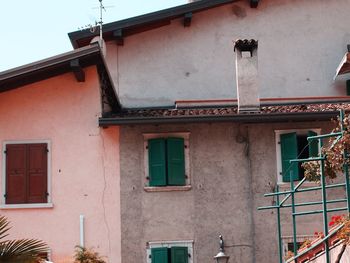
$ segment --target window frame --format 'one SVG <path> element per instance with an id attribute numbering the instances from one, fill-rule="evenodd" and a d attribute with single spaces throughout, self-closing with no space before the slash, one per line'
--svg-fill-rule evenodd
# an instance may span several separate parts
<path id="1" fill-rule="evenodd" d="M 51 168 L 51 151 L 52 149 L 50 140 L 9 140 L 3 142 L 2 149 L 2 174 L 1 178 L 2 182 L 1 190 L 0 209 L 8 209 L 31 208 L 53 208 L 52 199 L 52 189 L 51 185 L 52 181 Z M 47 192 L 48 194 L 46 203 L 34 203 L 12 204 L 6 204 L 6 200 L 4 196 L 6 192 L 6 155 L 5 153 L 7 145 L 12 145 L 15 144 L 47 144 L 48 151 L 47 156 Z"/>
<path id="2" fill-rule="evenodd" d="M 165 247 L 169 248 L 178 246 L 179 247 L 187 247 L 188 249 L 188 253 L 190 256 L 188 259 L 188 263 L 194 263 L 194 258 L 193 251 L 194 241 L 192 240 L 180 240 L 176 241 L 153 241 L 147 242 L 146 247 L 146 253 L 147 263 L 152 263 L 151 254 L 151 249 L 154 248 L 158 248 Z"/>
<path id="3" fill-rule="evenodd" d="M 191 189 L 191 184 L 190 161 L 190 132 L 163 132 L 159 133 L 143 133 L 143 143 L 144 141 L 143 149 L 144 153 L 143 154 L 143 168 L 144 172 L 143 181 L 144 189 L 146 192 L 179 191 L 187 191 Z M 152 139 L 163 138 L 184 138 L 184 150 L 185 172 L 185 185 L 181 186 L 172 186 L 168 185 L 164 186 L 149 186 L 149 159 L 148 144 L 148 140 Z"/>
<path id="4" fill-rule="evenodd" d="M 298 135 L 307 135 L 308 131 L 312 131 L 318 134 L 319 136 L 321 133 L 321 128 L 303 128 L 301 129 L 291 129 L 275 130 L 275 144 L 276 154 L 277 180 L 277 184 L 279 185 L 283 185 L 290 184 L 290 182 L 283 182 L 282 174 L 282 157 L 280 141 L 280 137 L 282 134 L 286 134 L 295 132 Z M 298 180 L 297 180 L 293 182 L 298 182 Z"/>

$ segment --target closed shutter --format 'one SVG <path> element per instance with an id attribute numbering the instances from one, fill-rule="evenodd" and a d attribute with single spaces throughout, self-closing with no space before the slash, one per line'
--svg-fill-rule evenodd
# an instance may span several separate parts
<path id="1" fill-rule="evenodd" d="M 6 187 L 5 200 L 6 204 L 20 204 L 26 202 L 26 144 L 13 144 L 6 146 Z"/>
<path id="2" fill-rule="evenodd" d="M 313 141 L 309 141 L 309 157 L 317 157 L 319 153 L 319 141 L 317 140 L 311 140 Z M 316 136 L 317 134 L 317 133 L 312 131 L 308 131 L 307 137 L 308 135 L 308 137 L 312 136 Z"/>
<path id="3" fill-rule="evenodd" d="M 188 263 L 188 248 L 186 247 L 172 247 L 171 250 L 171 263 Z"/>
<path id="4" fill-rule="evenodd" d="M 296 133 L 290 133 L 286 134 L 282 134 L 280 137 L 281 150 L 282 168 L 282 176 L 283 182 L 289 182 L 290 180 L 290 172 L 294 173 L 292 179 L 294 180 L 298 180 L 299 178 L 298 164 L 296 163 L 290 163 L 289 161 L 292 159 L 296 159 L 298 155 L 297 146 L 297 138 Z"/>
<path id="5" fill-rule="evenodd" d="M 185 176 L 185 172 L 184 149 L 184 139 L 182 138 L 168 138 L 167 141 L 167 163 L 168 181 L 168 185 L 185 185 L 186 183 Z"/>
<path id="6" fill-rule="evenodd" d="M 156 139 L 152 139 L 148 140 L 149 162 L 149 168 L 150 186 L 165 186 L 167 182 L 166 179 L 166 152 L 165 139 L 163 138 L 160 138 Z"/>
<path id="7" fill-rule="evenodd" d="M 152 263 L 169 263 L 169 261 L 168 248 L 164 247 L 160 247 L 162 248 L 152 248 L 151 251 L 151 255 Z"/>
<path id="8" fill-rule="evenodd" d="M 27 172 L 27 188 L 28 198 L 27 203 L 46 203 L 47 201 L 47 144 L 27 144 L 27 167 L 28 165 Z"/>

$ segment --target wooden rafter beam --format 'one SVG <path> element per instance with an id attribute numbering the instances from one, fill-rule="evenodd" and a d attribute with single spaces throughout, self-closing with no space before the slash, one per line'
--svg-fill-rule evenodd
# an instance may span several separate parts
<path id="1" fill-rule="evenodd" d="M 74 74 L 77 81 L 80 82 L 85 82 L 85 73 L 83 69 L 80 64 L 79 59 L 75 59 L 70 61 L 70 65 L 71 69 Z"/>
<path id="2" fill-rule="evenodd" d="M 190 27 L 192 19 L 192 14 L 190 11 L 188 14 L 187 12 L 184 16 L 184 22 L 183 20 L 184 27 Z"/>
<path id="3" fill-rule="evenodd" d="M 122 29 L 118 29 L 114 31 L 113 32 L 113 37 L 115 40 L 118 46 L 123 46 L 124 44 L 124 38 Z"/>
<path id="4" fill-rule="evenodd" d="M 257 8 L 259 3 L 259 0 L 250 0 L 250 7 L 253 8 Z"/>

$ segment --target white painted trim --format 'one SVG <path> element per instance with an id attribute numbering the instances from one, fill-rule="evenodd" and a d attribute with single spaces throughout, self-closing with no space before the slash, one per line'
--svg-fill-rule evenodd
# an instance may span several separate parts
<path id="1" fill-rule="evenodd" d="M 187 185 L 183 186 L 170 186 L 156 187 L 152 187 L 150 186 L 144 187 L 144 190 L 147 192 L 166 192 L 183 191 L 188 191 L 192 189 L 192 186 L 190 185 Z"/>
<path id="2" fill-rule="evenodd" d="M 2 179 L 1 196 L 0 209 L 16 208 L 46 208 L 53 207 L 52 200 L 52 190 L 51 183 L 52 185 L 51 163 L 52 154 L 51 153 L 52 149 L 51 144 L 51 140 L 44 139 L 42 140 L 17 140 L 15 141 L 11 140 L 7 141 L 3 141 L 2 150 L 2 166 L 3 166 L 1 179 Z M 39 204 L 17 204 L 12 205 L 6 204 L 4 195 L 6 192 L 6 156 L 5 152 L 7 144 L 37 144 L 40 143 L 46 143 L 48 148 L 47 163 L 47 193 L 48 191 L 47 203 Z M 20 207 L 13 207 L 18 206 Z"/>
<path id="3" fill-rule="evenodd" d="M 0 209 L 24 209 L 41 208 L 53 208 L 53 204 L 51 203 L 34 203 L 32 204 L 2 204 L 0 205 Z"/>
<path id="4" fill-rule="evenodd" d="M 143 146 L 144 154 L 143 152 L 144 165 L 143 170 L 144 168 L 144 173 L 143 184 L 146 189 L 150 188 L 149 185 L 149 181 L 147 178 L 149 177 L 148 156 L 148 139 L 163 138 L 174 137 L 183 138 L 185 147 L 184 151 L 185 157 L 185 175 L 187 176 L 186 181 L 186 186 L 190 186 L 191 184 L 190 161 L 190 132 L 163 132 L 161 133 L 145 133 L 143 134 L 144 142 L 144 148 Z M 154 191 L 147 191 L 150 192 L 156 192 Z M 156 187 L 159 188 L 161 187 Z M 190 189 L 185 189 L 188 190 Z"/>
<path id="5" fill-rule="evenodd" d="M 321 129 L 319 128 L 312 128 L 308 129 L 297 129 L 279 130 L 275 130 L 275 142 L 277 169 L 277 184 L 281 185 L 288 184 L 290 183 L 283 182 L 281 173 L 282 171 L 282 167 L 281 150 L 280 143 L 279 145 L 280 139 L 280 135 L 288 133 L 296 132 L 298 136 L 299 135 L 303 135 L 307 134 L 308 131 L 312 131 L 317 133 L 318 135 L 321 134 Z"/>
<path id="6" fill-rule="evenodd" d="M 170 248 L 174 246 L 179 246 L 186 247 L 188 248 L 188 252 L 190 256 L 188 262 L 189 263 L 194 263 L 194 256 L 193 252 L 194 242 L 193 240 L 180 240 L 176 241 L 153 241 L 147 242 L 146 249 L 146 251 L 147 263 L 152 263 L 151 257 L 151 249 L 154 248 L 162 247 L 166 247 Z"/>
<path id="7" fill-rule="evenodd" d="M 177 137 L 180 137 L 188 140 L 190 135 L 190 132 L 162 132 L 160 133 L 145 133 L 143 134 L 144 140 L 152 139 L 157 138 Z"/>

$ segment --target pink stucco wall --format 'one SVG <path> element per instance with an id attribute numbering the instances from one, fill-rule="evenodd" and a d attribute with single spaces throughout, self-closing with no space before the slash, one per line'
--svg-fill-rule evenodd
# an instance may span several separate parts
<path id="1" fill-rule="evenodd" d="M 69 73 L 33 84 L 14 90 L 0 94 L 0 140 L 2 144 L 7 141 L 20 140 L 49 140 L 51 144 L 52 201 L 54 208 L 18 209 L 0 209 L 0 214 L 9 218 L 12 226 L 10 238 L 38 238 L 47 242 L 52 250 L 52 260 L 56 263 L 70 262 L 73 254 L 75 245 L 79 245 L 79 215 L 85 215 L 85 247 L 92 247 L 111 262 L 116 263 L 120 262 L 120 194 L 119 171 L 119 131 L 117 127 L 102 129 L 98 127 L 98 118 L 100 114 L 100 98 L 97 73 L 95 67 L 88 67 L 86 71 L 86 80 L 83 84 L 76 81 L 73 74 Z M 3 165 L 0 161 L 1 180 L 3 185 Z"/>

